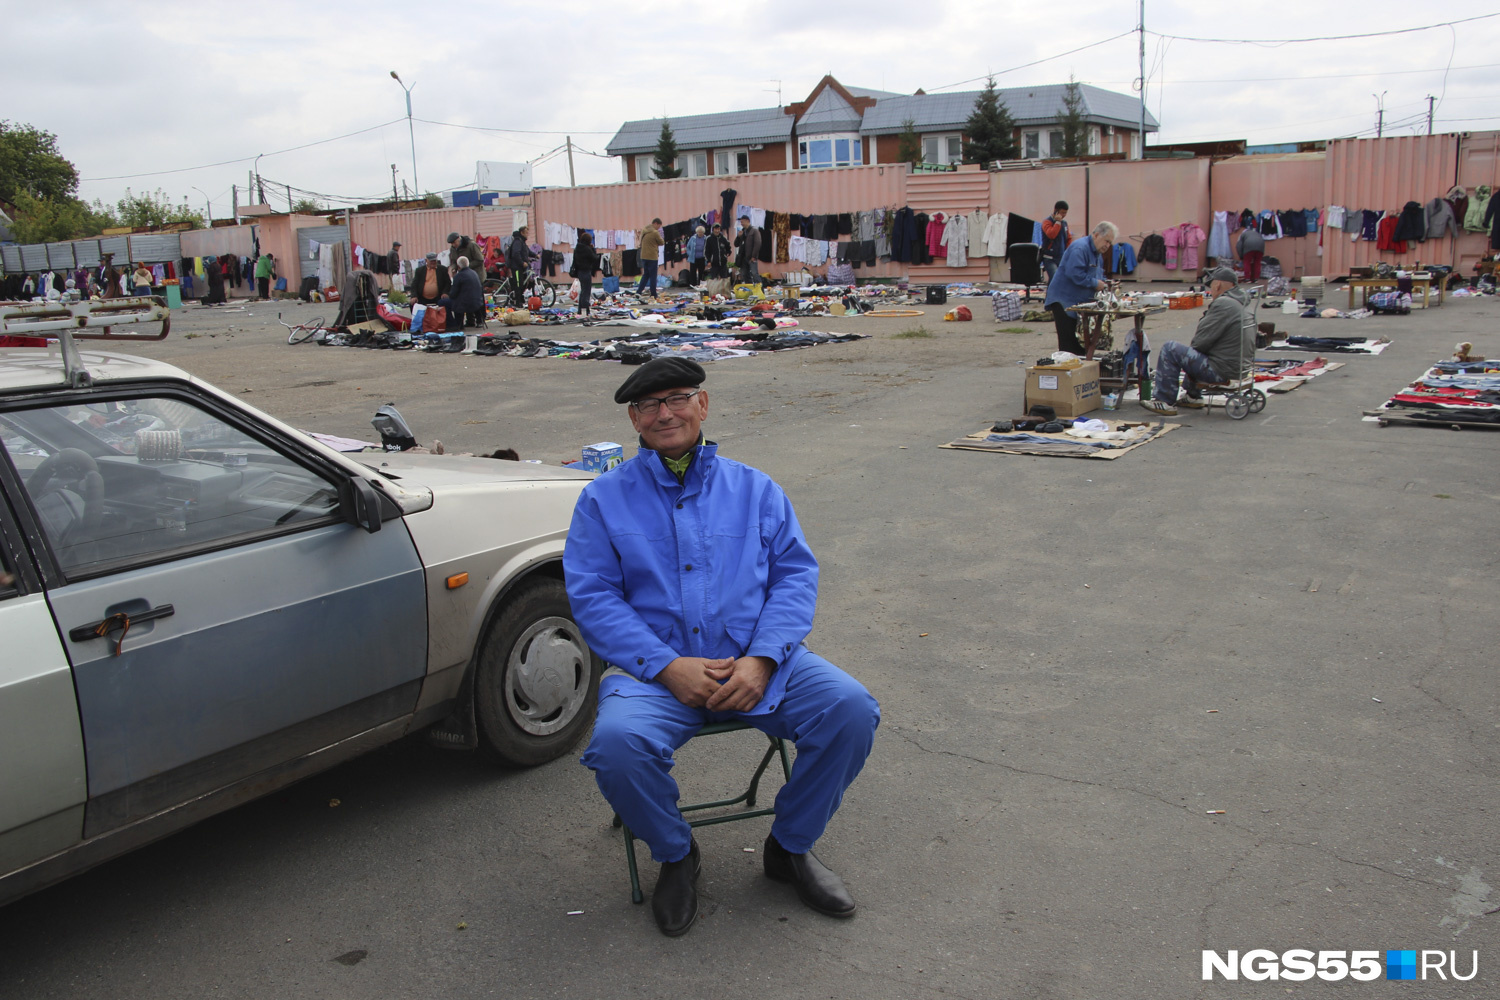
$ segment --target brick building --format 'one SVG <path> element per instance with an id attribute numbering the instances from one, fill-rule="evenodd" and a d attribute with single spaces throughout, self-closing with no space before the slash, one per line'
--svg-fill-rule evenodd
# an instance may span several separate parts
<path id="1" fill-rule="evenodd" d="M 963 128 L 981 91 L 904 95 L 843 85 L 826 75 L 803 101 L 780 107 L 667 118 L 680 151 L 677 165 L 686 177 L 802 169 L 816 169 L 896 162 L 899 133 L 910 118 L 921 138 L 924 163 L 953 164 L 961 159 Z M 1061 153 L 1062 132 L 1057 123 L 1066 84 L 1000 89 L 1000 94 L 1016 124 L 1015 136 L 1023 159 L 1044 159 Z M 1124 153 L 1133 158 L 1141 156 L 1137 98 L 1080 83 L 1089 153 Z M 606 148 L 621 159 L 623 180 L 652 179 L 652 162 L 663 118 L 625 122 Z M 1146 131 L 1157 131 L 1158 122 L 1147 113 Z"/>

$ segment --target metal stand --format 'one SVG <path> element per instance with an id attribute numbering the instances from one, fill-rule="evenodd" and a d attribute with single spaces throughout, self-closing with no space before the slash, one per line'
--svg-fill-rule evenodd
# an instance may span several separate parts
<path id="1" fill-rule="evenodd" d="M 734 806 L 744 802 L 745 808 L 721 815 L 689 820 L 689 826 L 693 828 L 774 815 L 774 807 L 755 809 L 759 784 L 773 757 L 779 754 L 785 777 L 791 778 L 791 762 L 784 740 L 767 735 L 769 744 L 756 769 L 745 792 L 735 797 L 678 807 L 681 813 Z M 635 848 L 636 837 L 616 813 L 612 820 L 612 826 L 623 831 L 631 888 L 632 903 L 640 904 L 645 900 L 640 885 Z M 708 724 L 694 738 L 743 730 L 752 728 L 748 723 L 737 721 Z"/>

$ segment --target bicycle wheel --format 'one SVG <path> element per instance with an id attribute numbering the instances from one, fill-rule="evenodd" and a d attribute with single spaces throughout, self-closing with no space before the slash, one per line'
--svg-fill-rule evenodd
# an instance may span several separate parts
<path id="1" fill-rule="evenodd" d="M 545 279 L 537 279 L 531 293 L 540 299 L 543 308 L 552 308 L 556 301 L 556 287 L 549 281 Z"/>
<path id="2" fill-rule="evenodd" d="M 293 345 L 305 342 L 316 334 L 323 326 L 323 317 L 317 317 L 303 324 L 293 327 L 289 330 L 288 343 Z"/>

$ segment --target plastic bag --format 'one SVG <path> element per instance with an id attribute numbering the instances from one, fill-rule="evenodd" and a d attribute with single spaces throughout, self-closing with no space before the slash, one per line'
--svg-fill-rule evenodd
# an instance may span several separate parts
<path id="1" fill-rule="evenodd" d="M 581 282 L 575 278 L 572 282 L 566 296 L 570 302 L 577 303 L 581 295 Z"/>

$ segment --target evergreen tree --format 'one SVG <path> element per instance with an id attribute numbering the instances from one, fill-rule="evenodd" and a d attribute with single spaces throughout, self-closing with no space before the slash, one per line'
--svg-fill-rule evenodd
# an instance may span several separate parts
<path id="1" fill-rule="evenodd" d="M 902 124 L 902 130 L 898 136 L 897 161 L 910 163 L 914 166 L 919 165 L 923 160 L 920 137 L 915 128 L 915 120 L 907 117 Z"/>
<path id="2" fill-rule="evenodd" d="M 1064 90 L 1063 99 L 1063 111 L 1056 116 L 1056 120 L 1062 131 L 1063 141 L 1063 148 L 1060 155 L 1066 157 L 1077 157 L 1087 154 L 1087 124 L 1083 111 L 1083 99 L 1079 85 L 1070 74 L 1070 79 Z M 1057 156 L 1058 152 L 1054 150 L 1052 155 Z"/>
<path id="3" fill-rule="evenodd" d="M 998 91 L 993 77 L 989 77 L 985 87 L 976 99 L 973 111 L 966 122 L 964 130 L 967 138 L 963 146 L 963 162 L 983 164 L 998 160 L 1012 160 L 1018 158 L 1020 152 L 1014 135 L 1015 123 Z"/>
<path id="4" fill-rule="evenodd" d="M 671 179 L 681 177 L 683 171 L 675 166 L 679 153 L 674 134 L 667 121 L 663 119 L 657 146 L 654 155 L 652 171 L 656 179 Z"/>

